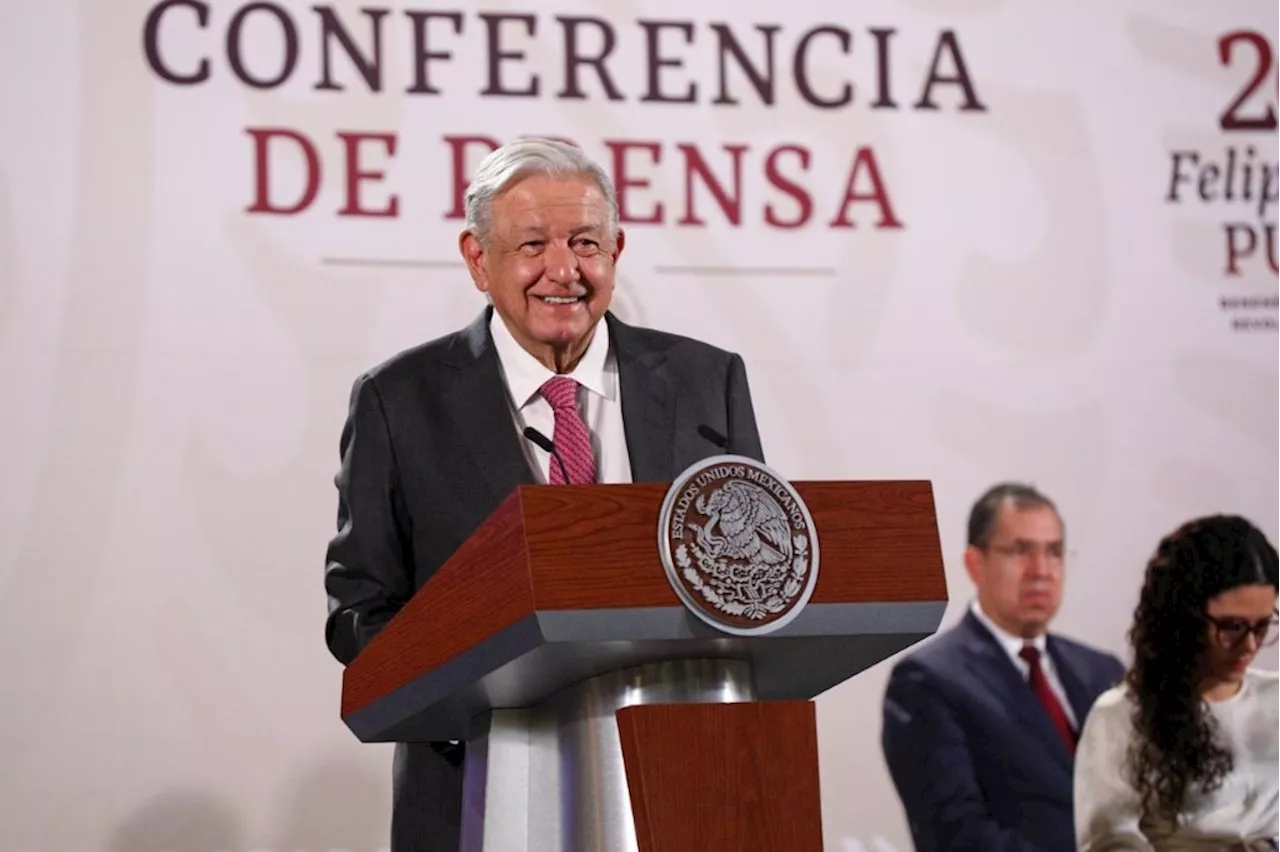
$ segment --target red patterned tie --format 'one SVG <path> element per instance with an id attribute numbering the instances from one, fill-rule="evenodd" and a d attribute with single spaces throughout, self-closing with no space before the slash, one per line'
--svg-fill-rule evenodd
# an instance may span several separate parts
<path id="1" fill-rule="evenodd" d="M 587 484 L 596 482 L 596 464 L 591 443 L 591 436 L 585 423 L 579 414 L 576 401 L 578 384 L 575 380 L 564 376 L 556 376 L 544 383 L 540 390 L 541 395 L 552 405 L 554 416 L 554 432 L 552 439 L 567 471 L 571 484 Z M 564 476 L 559 464 L 551 459 L 549 480 L 551 484 L 565 484 Z"/>
<path id="2" fill-rule="evenodd" d="M 1074 752 L 1076 745 L 1076 738 L 1070 723 L 1060 702 L 1051 688 L 1042 668 L 1039 650 L 1033 645 L 1028 644 L 1023 647 L 1018 655 L 1029 664 L 1029 683 L 1032 690 L 1045 709 L 1052 723 L 1062 737 L 1069 752 Z"/>

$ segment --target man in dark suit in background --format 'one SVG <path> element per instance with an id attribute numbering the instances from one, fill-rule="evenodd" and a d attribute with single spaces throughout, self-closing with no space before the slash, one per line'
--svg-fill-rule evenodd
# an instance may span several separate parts
<path id="1" fill-rule="evenodd" d="M 883 705 L 882 747 L 918 852 L 1075 852 L 1072 804 L 1073 760 L 1076 738 L 1096 697 L 1122 679 L 1123 667 L 1119 659 L 1047 631 L 1060 605 L 1064 564 L 1064 528 L 1053 502 L 1031 487 L 1007 483 L 994 486 L 974 504 L 969 521 L 965 565 L 978 594 L 959 624 L 897 662 L 891 674 Z"/>
<path id="2" fill-rule="evenodd" d="M 742 358 L 692 339 L 628 326 L 609 313 L 616 264 L 624 246 L 614 190 L 607 175 L 575 147 L 553 140 L 524 139 L 494 151 L 478 168 L 466 194 L 467 225 L 459 244 L 473 281 L 492 303 L 469 327 L 402 353 L 356 379 L 341 443 L 337 534 L 328 547 L 325 583 L 329 604 L 325 641 L 342 664 L 349 663 L 519 483 L 666 482 L 703 457 L 732 452 L 764 461 Z M 393 772 L 392 852 L 454 852 L 459 846 L 463 743 L 397 744 Z M 529 426 L 554 443 L 555 457 L 523 434 Z"/>

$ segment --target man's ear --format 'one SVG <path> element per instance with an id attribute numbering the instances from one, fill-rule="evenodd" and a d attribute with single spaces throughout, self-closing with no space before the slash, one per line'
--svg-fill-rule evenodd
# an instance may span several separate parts
<path id="1" fill-rule="evenodd" d="M 983 554 L 980 549 L 970 544 L 966 549 L 964 555 L 964 564 L 966 572 L 975 586 L 980 586 L 979 581 L 982 575 L 983 559 Z"/>
<path id="2" fill-rule="evenodd" d="M 625 246 L 626 239 L 625 231 L 619 227 L 615 236 L 615 241 L 612 253 L 612 260 L 615 264 L 620 256 Z"/>
<path id="3" fill-rule="evenodd" d="M 459 249 L 470 274 L 477 289 L 487 293 L 489 289 L 489 283 L 487 274 L 486 253 L 481 242 L 475 234 L 469 230 L 464 230 L 459 236 Z"/>

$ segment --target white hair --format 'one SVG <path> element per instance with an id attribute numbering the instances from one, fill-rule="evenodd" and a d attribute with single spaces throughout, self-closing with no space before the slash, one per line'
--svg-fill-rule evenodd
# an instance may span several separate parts
<path id="1" fill-rule="evenodd" d="M 487 243 L 491 224 L 491 208 L 493 200 L 513 183 L 532 175 L 544 175 L 554 177 L 589 177 L 597 184 L 605 199 L 608 209 L 610 235 L 616 235 L 619 231 L 617 198 L 613 183 L 605 171 L 577 147 L 559 140 L 539 137 L 522 137 L 493 151 L 480 163 L 464 195 L 467 228 L 483 243 Z"/>

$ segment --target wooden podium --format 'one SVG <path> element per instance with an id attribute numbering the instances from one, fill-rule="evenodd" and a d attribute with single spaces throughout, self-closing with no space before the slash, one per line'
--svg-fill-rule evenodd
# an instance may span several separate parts
<path id="1" fill-rule="evenodd" d="M 519 486 L 345 670 L 341 714 L 348 727 L 363 742 L 466 740 L 463 852 L 638 850 L 642 852 L 774 851 L 821 852 L 822 842 L 815 715 L 812 698 L 936 631 L 948 602 L 931 485 L 922 481 L 848 482 L 791 482 L 807 506 L 821 543 L 820 571 L 808 602 L 792 621 L 768 636 L 733 636 L 699 620 L 678 598 L 659 558 L 657 526 L 668 485 Z"/>

